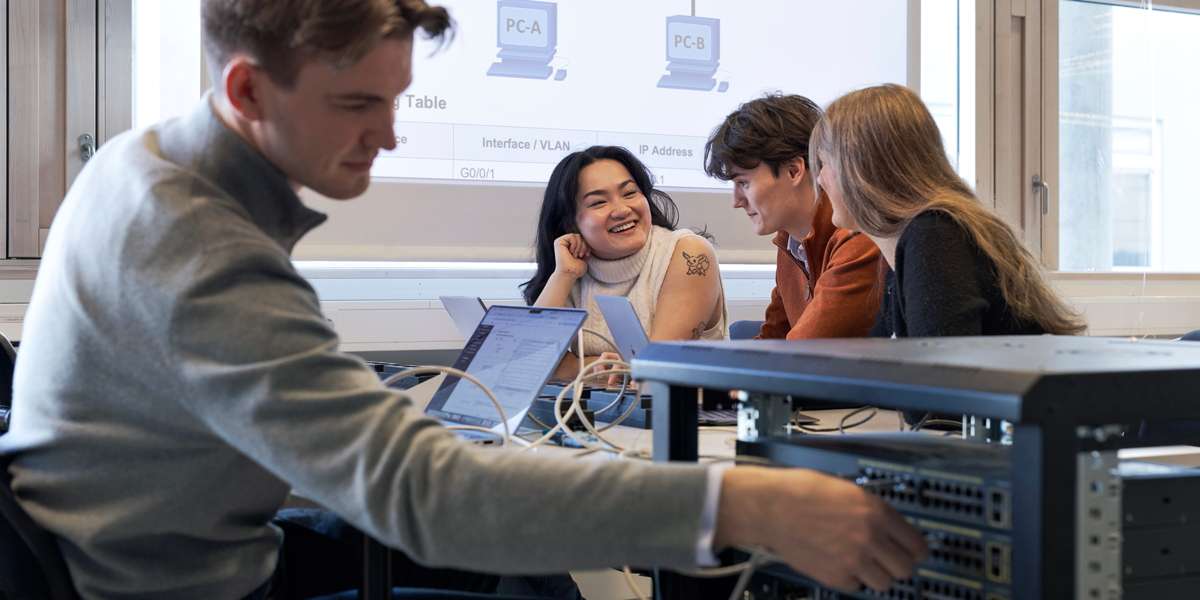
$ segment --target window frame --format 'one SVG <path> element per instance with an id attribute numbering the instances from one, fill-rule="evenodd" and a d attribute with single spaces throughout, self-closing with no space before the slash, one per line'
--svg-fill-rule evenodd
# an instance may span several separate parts
<path id="1" fill-rule="evenodd" d="M 1043 72 L 1042 79 L 1042 112 L 1043 130 L 1042 147 L 1044 179 L 1052 185 L 1059 180 L 1059 129 L 1058 125 L 1059 101 L 1058 63 L 1059 59 L 1059 0 L 1043 0 L 1042 12 L 1045 26 L 1041 44 Z M 1191 281 L 1200 278 L 1200 273 L 1155 271 L 1149 269 L 1127 268 L 1102 273 L 1059 271 L 1059 199 L 1052 186 L 1049 198 L 1049 211 L 1043 222 L 1041 254 L 1044 266 L 1057 274 L 1072 274 L 1060 279 L 1074 281 L 1090 279 L 1099 282 L 1127 282 L 1145 279 L 1144 274 L 1155 280 Z M 1200 0 L 1154 0 L 1154 10 L 1166 10 L 1200 15 Z M 1080 0 L 1090 3 L 1124 7 L 1145 8 L 1142 2 L 1134 0 Z"/>

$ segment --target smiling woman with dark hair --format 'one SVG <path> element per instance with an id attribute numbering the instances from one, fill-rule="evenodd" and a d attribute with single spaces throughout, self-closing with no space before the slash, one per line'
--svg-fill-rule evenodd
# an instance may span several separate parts
<path id="1" fill-rule="evenodd" d="M 712 246 L 704 237 L 686 229 L 676 229 L 677 209 L 668 195 L 653 188 L 653 179 L 646 167 L 625 148 L 598 145 L 566 156 L 555 168 L 548 183 L 539 218 L 536 245 L 537 273 L 523 285 L 523 295 L 530 305 L 585 308 L 590 311 L 585 327 L 607 335 L 608 329 L 593 298 L 597 295 L 628 296 L 650 340 L 723 339 L 727 337 L 726 311 L 719 270 Z M 593 336 L 585 336 L 585 354 L 603 357 L 605 345 Z M 566 361 L 559 375 L 571 370 L 572 361 Z M 658 311 L 659 306 L 668 306 L 670 310 Z"/>

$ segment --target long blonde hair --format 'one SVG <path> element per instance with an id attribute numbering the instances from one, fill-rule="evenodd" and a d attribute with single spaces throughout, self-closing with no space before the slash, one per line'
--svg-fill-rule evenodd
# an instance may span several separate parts
<path id="1" fill-rule="evenodd" d="M 965 230 L 992 265 L 1004 298 L 1019 322 L 1039 324 L 1049 334 L 1080 334 L 1086 327 L 1078 315 L 1050 288 L 1043 269 L 1011 227 L 977 199 L 973 191 L 954 170 L 944 150 L 941 135 L 931 114 L 918 96 L 906 87 L 889 84 L 854 91 L 832 102 L 813 131 L 809 159 L 814 175 L 820 171 L 822 157 L 833 165 L 844 208 L 862 232 L 878 237 L 898 237 L 914 217 L 931 210 L 946 214 Z"/>

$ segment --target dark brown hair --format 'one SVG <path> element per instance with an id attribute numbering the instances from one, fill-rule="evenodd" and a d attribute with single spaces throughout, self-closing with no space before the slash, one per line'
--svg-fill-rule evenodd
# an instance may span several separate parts
<path id="1" fill-rule="evenodd" d="M 453 22 L 444 8 L 428 6 L 424 0 L 204 0 L 202 7 L 204 45 L 216 87 L 221 85 L 221 72 L 235 53 L 246 53 L 264 70 L 275 84 L 285 88 L 291 88 L 302 65 L 313 58 L 322 58 L 338 70 L 358 62 L 386 38 L 406 37 L 420 27 L 429 38 L 445 41 L 452 35 Z"/>
<path id="2" fill-rule="evenodd" d="M 774 176 L 778 177 L 780 165 L 797 157 L 808 159 L 810 135 L 822 113 L 818 105 L 806 97 L 775 92 L 742 104 L 714 129 L 705 146 L 705 171 L 709 176 L 726 181 L 733 179 L 730 170 L 734 167 L 751 170 L 766 162 Z"/>
<path id="3" fill-rule="evenodd" d="M 1025 246 L 1019 233 L 977 198 L 973 190 L 958 176 L 945 153 L 942 138 L 934 119 L 918 95 L 904 86 L 888 84 L 851 92 L 831 103 L 813 133 L 810 167 L 815 187 L 820 195 L 819 174 L 825 163 L 832 168 L 845 210 L 859 231 L 881 238 L 899 237 L 913 218 L 928 211 L 941 211 L 963 228 L 992 265 L 1004 298 L 1020 322 L 1037 324 L 1048 334 L 1079 334 L 1087 327 L 1078 314 L 1055 293 L 1041 266 Z"/>

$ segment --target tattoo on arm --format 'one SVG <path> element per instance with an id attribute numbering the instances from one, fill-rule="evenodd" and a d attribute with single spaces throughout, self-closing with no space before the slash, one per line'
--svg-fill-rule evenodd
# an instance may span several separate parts
<path id="1" fill-rule="evenodd" d="M 692 330 L 692 340 L 699 340 L 702 334 L 706 329 L 706 321 L 700 321 L 697 327 Z"/>
<path id="2" fill-rule="evenodd" d="M 695 256 L 690 255 L 685 252 L 681 252 L 687 262 L 688 268 L 687 275 L 691 275 L 696 274 L 701 276 L 705 276 L 711 265 L 711 264 L 705 252 Z"/>

